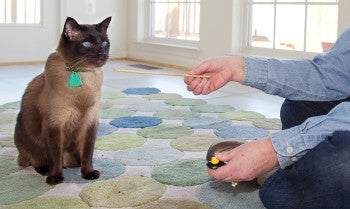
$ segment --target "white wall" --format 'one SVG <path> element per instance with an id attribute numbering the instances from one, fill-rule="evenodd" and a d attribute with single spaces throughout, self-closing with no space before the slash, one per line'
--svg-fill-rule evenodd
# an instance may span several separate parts
<path id="1" fill-rule="evenodd" d="M 44 9 L 43 20 L 43 25 L 33 27 L 27 26 L 23 27 L 15 26 L 0 26 L 0 63 L 22 62 L 35 61 L 45 61 L 49 54 L 55 50 L 58 44 L 59 38 L 62 32 L 64 22 L 67 16 L 75 18 L 78 22 L 83 24 L 98 23 L 107 17 L 112 15 L 112 21 L 108 30 L 109 35 L 111 42 L 111 46 L 110 57 L 126 57 L 126 48 L 127 38 L 126 25 L 127 15 L 126 11 L 127 5 L 127 0 L 62 0 L 58 1 L 54 0 L 43 0 Z M 87 8 L 92 1 L 95 6 L 92 14 Z"/>
<path id="2" fill-rule="evenodd" d="M 66 17 L 70 16 L 76 19 L 80 23 L 98 23 L 108 16 L 112 16 L 112 21 L 108 31 L 111 42 L 110 57 L 128 57 L 189 67 L 193 67 L 205 58 L 226 54 L 237 53 L 241 45 L 241 31 L 242 13 L 241 0 L 220 0 L 220 2 L 212 0 L 201 0 L 201 12 L 200 39 L 198 47 L 194 48 L 151 44 L 144 41 L 146 36 L 144 30 L 146 24 L 147 18 L 145 14 L 145 0 L 62 0 L 58 1 L 44 0 L 45 9 L 44 20 L 45 20 L 44 27 L 34 28 L 5 28 L 0 27 L 0 62 L 22 62 L 29 61 L 46 60 L 47 55 L 55 49 Z M 89 12 L 88 5 L 95 5 L 93 10 Z M 2 30 L 6 30 L 5 34 Z"/>
<path id="3" fill-rule="evenodd" d="M 220 0 L 220 2 L 211 0 L 201 0 L 201 10 L 200 39 L 198 48 L 179 47 L 166 45 L 156 45 L 144 41 L 146 35 L 143 29 L 147 18 L 144 12 L 145 5 L 143 0 L 128 0 L 128 32 L 129 36 L 128 41 L 128 57 L 141 59 L 190 67 L 195 66 L 199 61 L 209 57 L 222 55 L 231 53 L 233 48 L 238 50 L 240 43 L 240 37 L 238 36 L 233 39 L 233 30 L 240 30 L 240 19 L 241 6 L 237 0 Z M 235 31 L 235 34 L 240 34 L 239 32 Z"/>
<path id="4" fill-rule="evenodd" d="M 24 27 L 14 26 L 0 26 L 0 62 L 11 62 L 34 61 L 38 61 L 47 59 L 48 54 L 55 50 L 57 46 L 58 34 L 58 27 L 57 29 L 58 21 L 58 9 L 59 5 L 57 1 L 45 1 L 44 3 L 43 26 L 36 26 L 32 27 L 28 26 Z"/>

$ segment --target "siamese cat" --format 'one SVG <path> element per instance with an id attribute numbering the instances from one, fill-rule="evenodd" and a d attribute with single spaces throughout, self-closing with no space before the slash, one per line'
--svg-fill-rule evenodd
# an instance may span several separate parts
<path id="1" fill-rule="evenodd" d="M 93 168 L 92 162 L 94 147 L 99 121 L 99 106 L 103 76 L 101 68 L 106 62 L 109 56 L 110 43 L 106 32 L 112 17 L 107 18 L 98 24 L 82 25 L 69 16 L 65 22 L 64 26 L 56 52 L 52 53 L 47 59 L 44 72 L 34 78 L 28 85 L 23 95 L 15 129 L 14 140 L 19 153 L 17 162 L 21 166 L 33 166 L 38 173 L 47 176 L 46 182 L 51 185 L 59 184 L 64 181 L 63 168 L 80 167 L 83 178 L 91 180 L 99 178 L 100 172 Z"/>

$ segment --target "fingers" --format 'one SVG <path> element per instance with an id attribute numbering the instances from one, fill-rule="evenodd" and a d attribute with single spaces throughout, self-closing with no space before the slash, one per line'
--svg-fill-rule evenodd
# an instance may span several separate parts
<path id="1" fill-rule="evenodd" d="M 209 89 L 210 83 L 207 78 L 194 78 L 196 79 L 192 79 L 192 81 L 188 84 L 187 88 L 188 90 L 193 92 L 194 95 L 205 94 L 206 94 L 210 93 Z"/>

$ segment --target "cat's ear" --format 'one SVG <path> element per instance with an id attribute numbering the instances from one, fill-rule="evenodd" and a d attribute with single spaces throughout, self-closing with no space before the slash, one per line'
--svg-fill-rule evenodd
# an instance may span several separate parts
<path id="1" fill-rule="evenodd" d="M 111 16 L 107 18 L 101 22 L 102 23 L 97 24 L 98 29 L 102 32 L 105 33 L 107 33 L 107 29 L 109 25 L 112 18 Z"/>
<path id="2" fill-rule="evenodd" d="M 75 19 L 71 18 L 72 17 L 67 17 L 67 19 L 66 19 L 62 35 L 69 40 L 76 40 L 77 38 L 80 34 L 80 26 Z"/>

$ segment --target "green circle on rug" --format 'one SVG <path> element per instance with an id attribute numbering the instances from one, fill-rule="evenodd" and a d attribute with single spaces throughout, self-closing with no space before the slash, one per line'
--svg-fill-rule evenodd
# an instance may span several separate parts
<path id="1" fill-rule="evenodd" d="M 189 109 L 191 109 L 191 111 L 202 113 L 222 113 L 226 112 L 233 111 L 236 109 L 231 106 L 227 105 L 219 105 L 209 104 L 205 104 L 203 105 L 193 106 Z"/>
<path id="2" fill-rule="evenodd" d="M 147 95 L 143 97 L 143 98 L 151 100 L 163 100 L 178 99 L 182 98 L 182 96 L 178 94 L 172 93 L 157 93 L 159 94 Z"/>
<path id="3" fill-rule="evenodd" d="M 221 138 L 215 136 L 209 135 L 193 135 L 189 136 L 185 136 L 171 141 L 170 145 L 174 148 L 181 151 L 198 152 L 203 151 L 207 151 L 209 147 L 213 144 L 218 142 L 221 141 Z"/>
<path id="4" fill-rule="evenodd" d="M 269 130 L 281 130 L 282 128 L 282 124 L 280 119 L 274 118 L 265 118 L 260 120 L 254 121 L 253 120 L 253 125 L 259 128 L 261 128 Z"/>
<path id="5" fill-rule="evenodd" d="M 148 103 L 133 105 L 132 105 L 127 108 L 134 111 L 145 112 L 156 112 L 158 111 L 170 109 L 171 106 L 168 105 L 163 103 L 157 102 L 146 102 Z"/>
<path id="6" fill-rule="evenodd" d="M 260 200 L 259 195 L 258 185 L 254 182 L 244 182 L 238 183 L 237 187 L 232 187 L 231 183 L 223 182 L 214 180 L 209 182 L 205 184 L 201 187 L 197 196 L 200 201 L 201 202 L 211 206 L 214 208 L 227 209 L 240 209 L 244 208 L 255 209 L 263 209 L 264 207 Z"/>
<path id="7" fill-rule="evenodd" d="M 114 156 L 116 160 L 120 161 L 126 165 L 139 166 L 152 166 L 166 163 L 177 160 L 183 156 L 183 153 L 168 146 L 165 146 L 160 143 L 147 143 L 141 147 L 124 150 L 117 152 Z"/>
<path id="8" fill-rule="evenodd" d="M 182 124 L 185 126 L 192 127 L 190 128 L 197 129 L 216 129 L 225 127 L 229 127 L 232 123 L 232 121 L 224 119 L 219 118 L 207 117 L 199 117 L 195 118 L 192 118 L 184 120 Z"/>
<path id="9" fill-rule="evenodd" d="M 189 200 L 185 200 L 169 199 L 163 199 L 151 203 L 149 204 L 138 207 L 135 209 L 210 209 L 212 208 L 207 205 L 205 205 L 201 203 Z"/>
<path id="10" fill-rule="evenodd" d="M 190 127 L 182 126 L 161 125 L 160 125 L 158 126 L 153 127 L 149 127 L 142 129 L 138 130 L 137 133 L 139 135 L 147 138 L 160 139 L 174 139 L 185 136 L 191 135 L 193 132 L 193 131 Z"/>
<path id="11" fill-rule="evenodd" d="M 20 109 L 21 103 L 21 101 L 14 101 L 16 102 L 11 102 L 3 104 L 2 107 L 6 109 Z"/>
<path id="12" fill-rule="evenodd" d="M 96 141 L 95 148 L 98 150 L 104 150 L 109 151 L 122 150 L 130 148 L 138 147 L 142 145 L 147 141 L 144 137 L 135 134 L 131 134 L 125 133 L 126 134 L 121 133 L 117 133 L 115 134 L 100 136 L 98 137 Z"/>
<path id="13" fill-rule="evenodd" d="M 0 125 L 7 124 L 15 124 L 16 122 L 17 114 L 15 113 L 10 113 L 2 112 L 4 113 L 0 113 Z"/>
<path id="14" fill-rule="evenodd" d="M 17 160 L 15 158 L 9 157 L 0 157 L 0 178 L 5 177 L 3 176 L 8 176 L 8 175 L 18 171 L 22 168 L 17 165 Z"/>
<path id="15" fill-rule="evenodd" d="M 117 99 L 126 97 L 127 96 L 123 93 L 119 91 L 103 91 L 101 97 L 101 98 L 106 99 Z"/>
<path id="16" fill-rule="evenodd" d="M 15 147 L 13 136 L 4 136 L 0 137 L 0 146 L 7 147 Z"/>
<path id="17" fill-rule="evenodd" d="M 4 209 L 89 209 L 90 207 L 84 202 L 80 199 L 78 198 L 58 197 L 41 197 L 25 201 L 5 207 Z"/>
<path id="18" fill-rule="evenodd" d="M 207 182 L 212 179 L 207 173 L 206 160 L 182 160 L 158 166 L 153 169 L 152 174 L 152 178 L 156 179 L 157 181 L 168 185 L 181 186 L 193 186 L 202 184 Z"/>
<path id="19" fill-rule="evenodd" d="M 116 118 L 123 117 L 131 116 L 135 114 L 135 111 L 130 110 L 126 109 L 114 108 L 110 108 L 106 109 L 102 109 L 100 112 L 100 118 L 105 119 L 112 119 Z"/>
<path id="20" fill-rule="evenodd" d="M 221 118 L 233 120 L 244 121 L 253 121 L 260 120 L 265 118 L 265 116 L 259 113 L 251 111 L 230 111 L 232 112 L 221 113 L 220 116 Z"/>
<path id="21" fill-rule="evenodd" d="M 155 113 L 154 116 L 157 117 L 168 120 L 182 120 L 191 118 L 195 117 L 199 117 L 200 115 L 199 113 L 190 111 L 188 110 L 174 109 L 172 110 L 168 110 L 160 111 Z"/>
<path id="22" fill-rule="evenodd" d="M 132 97 L 124 97 L 126 98 L 111 99 L 105 100 L 105 103 L 109 104 L 113 106 L 114 105 L 131 105 L 147 103 L 149 101 L 147 100 L 142 98 Z"/>
<path id="23" fill-rule="evenodd" d="M 135 176 L 126 176 L 123 177 L 97 182 L 90 184 L 83 188 L 80 194 L 81 199 L 88 203 L 90 207 L 105 207 L 110 208 L 133 207 L 138 206 L 152 202 L 158 200 L 165 192 L 166 186 L 162 184 L 157 182 L 153 179 L 145 177 Z"/>
<path id="24" fill-rule="evenodd" d="M 0 195 L 0 205 L 7 205 L 19 202 L 37 197 L 50 190 L 53 186 L 48 185 L 46 182 L 46 177 L 42 176 L 26 175 L 12 175 L 0 178 L 0 188 L 1 186 Z"/>
<path id="25" fill-rule="evenodd" d="M 177 106 L 190 106 L 203 105 L 207 103 L 205 100 L 197 99 L 186 98 L 183 98 L 179 99 L 174 99 L 166 100 L 165 103 L 170 105 Z"/>

